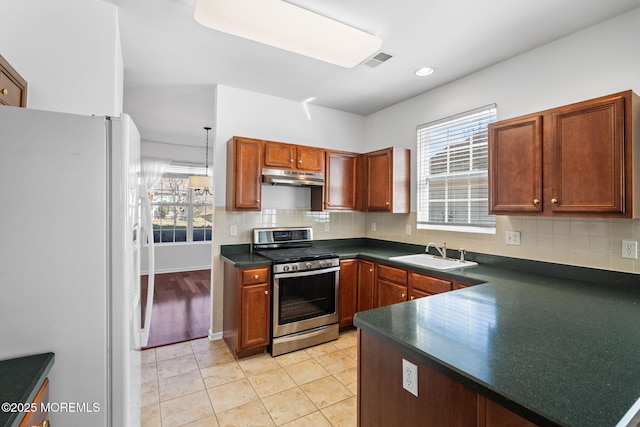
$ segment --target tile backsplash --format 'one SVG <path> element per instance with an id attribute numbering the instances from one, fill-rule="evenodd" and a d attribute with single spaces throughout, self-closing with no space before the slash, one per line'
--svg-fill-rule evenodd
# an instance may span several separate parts
<path id="1" fill-rule="evenodd" d="M 350 212 L 313 212 L 303 209 L 265 209 L 261 212 L 230 212 L 221 206 L 216 208 L 214 223 L 214 306 L 213 331 L 222 331 L 222 311 L 215 306 L 222 301 L 222 265 L 219 261 L 220 245 L 251 243 L 251 230 L 261 227 L 312 226 L 316 240 L 365 237 L 424 245 L 432 241 L 439 245 L 446 240 L 448 248 L 455 249 L 463 248 L 470 252 L 478 252 L 496 255 L 627 272 L 640 272 L 640 261 L 621 257 L 621 240 L 640 240 L 640 220 L 618 219 L 549 218 L 498 216 L 496 220 L 496 234 L 467 233 L 416 229 L 416 213 L 400 214 Z M 505 240 L 505 231 L 519 231 L 521 238 L 521 245 L 506 245 Z M 237 235 L 231 235 L 232 225 Z M 375 232 L 371 229 L 375 222 Z M 411 234 L 407 234 L 407 224 Z"/>

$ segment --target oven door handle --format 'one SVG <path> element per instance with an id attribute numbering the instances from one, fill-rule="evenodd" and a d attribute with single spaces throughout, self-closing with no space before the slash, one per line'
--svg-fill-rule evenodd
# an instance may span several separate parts
<path id="1" fill-rule="evenodd" d="M 303 270 L 303 271 L 298 270 L 298 271 L 287 273 L 275 273 L 273 278 L 279 278 L 301 277 L 315 275 L 336 272 L 340 270 L 339 265 L 334 267 L 317 269 L 308 271 Z"/>

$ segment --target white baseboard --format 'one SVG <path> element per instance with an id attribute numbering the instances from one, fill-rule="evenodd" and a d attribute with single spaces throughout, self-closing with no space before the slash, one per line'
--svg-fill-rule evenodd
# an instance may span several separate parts
<path id="1" fill-rule="evenodd" d="M 223 333 L 221 332 L 215 332 L 215 333 L 210 330 L 209 331 L 209 340 L 212 341 L 219 340 L 223 338 Z"/>

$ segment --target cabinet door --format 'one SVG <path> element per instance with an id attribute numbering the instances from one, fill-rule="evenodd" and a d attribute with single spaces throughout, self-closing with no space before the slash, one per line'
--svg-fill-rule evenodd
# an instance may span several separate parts
<path id="1" fill-rule="evenodd" d="M 355 258 L 350 260 L 340 260 L 340 277 L 339 322 L 341 327 L 351 326 L 353 322 L 353 318 L 356 312 L 357 306 L 357 290 L 358 268 L 358 262 Z"/>
<path id="2" fill-rule="evenodd" d="M 265 346 L 269 344 L 270 310 L 270 292 L 268 283 L 242 287 L 241 310 L 241 327 L 240 350 L 244 350 L 255 347 Z"/>
<path id="3" fill-rule="evenodd" d="M 303 170 L 322 172 L 324 164 L 324 152 L 322 149 L 310 147 L 302 146 L 296 146 L 296 168 Z"/>
<path id="4" fill-rule="evenodd" d="M 261 211 L 261 163 L 262 141 L 243 138 L 235 138 L 233 177 L 233 210 Z"/>
<path id="5" fill-rule="evenodd" d="M 534 115 L 495 123 L 489 125 L 489 140 L 488 144 L 489 156 L 489 205 L 491 214 L 510 213 L 527 213 L 538 212 L 542 211 L 543 183 L 542 179 L 543 173 L 542 154 L 543 150 L 542 137 L 542 115 Z"/>
<path id="6" fill-rule="evenodd" d="M 389 212 L 391 209 L 392 191 L 391 174 L 391 150 L 382 150 L 377 152 L 372 153 L 365 155 L 365 179 L 366 201 L 366 211 L 378 211 Z"/>
<path id="7" fill-rule="evenodd" d="M 407 287 L 378 279 L 376 282 L 377 289 L 376 290 L 376 307 L 381 307 L 401 302 L 407 301 Z"/>
<path id="8" fill-rule="evenodd" d="M 478 411 L 478 416 L 477 427 L 535 427 L 536 425 L 496 403 L 482 396 L 478 395 L 477 399 Z"/>
<path id="9" fill-rule="evenodd" d="M 551 209 L 555 212 L 572 212 L 625 213 L 625 187 L 632 184 L 625 181 L 625 96 L 618 95 L 611 97 L 588 101 L 553 110 L 551 148 L 553 161 L 551 175 L 552 190 L 550 195 Z"/>
<path id="10" fill-rule="evenodd" d="M 358 282 L 357 305 L 357 311 L 365 311 L 373 308 L 374 304 L 374 294 L 375 272 L 375 264 L 369 261 L 359 260 L 358 263 Z"/>
<path id="11" fill-rule="evenodd" d="M 326 154 L 326 171 L 324 191 L 325 191 L 325 210 L 357 210 L 357 185 L 358 181 L 357 176 L 357 154 L 353 153 L 335 152 L 328 151 Z"/>
<path id="12" fill-rule="evenodd" d="M 264 163 L 266 167 L 287 168 L 295 168 L 295 146 L 290 144 L 269 141 L 265 141 L 264 146 Z"/>

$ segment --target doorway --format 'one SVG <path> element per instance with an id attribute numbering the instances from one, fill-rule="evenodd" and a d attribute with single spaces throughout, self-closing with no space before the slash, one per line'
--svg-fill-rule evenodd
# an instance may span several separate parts
<path id="1" fill-rule="evenodd" d="M 211 293 L 211 269 L 191 271 L 155 274 L 155 290 L 153 312 L 150 328 L 149 340 L 145 349 L 176 343 L 208 336 L 210 325 L 211 307 L 210 303 Z M 142 282 L 142 314 L 144 322 L 148 276 L 144 274 L 141 278 Z"/>

